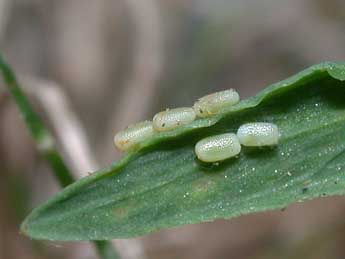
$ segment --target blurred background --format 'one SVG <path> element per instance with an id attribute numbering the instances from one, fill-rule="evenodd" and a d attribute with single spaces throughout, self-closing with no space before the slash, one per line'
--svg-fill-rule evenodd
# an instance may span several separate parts
<path id="1" fill-rule="evenodd" d="M 154 113 L 168 107 L 189 106 L 199 97 L 208 93 L 231 87 L 237 89 L 244 99 L 270 84 L 283 79 L 313 64 L 328 60 L 345 60 L 345 0 L 262 0 L 258 1 L 234 0 L 0 0 L 0 41 L 1 51 L 16 71 L 25 90 L 38 111 L 56 135 L 63 155 L 77 177 L 81 177 L 118 159 L 120 155 L 113 147 L 113 134 L 133 122 L 153 117 Z M 345 197 L 332 197 L 290 206 L 284 210 L 250 215 L 230 220 L 181 227 L 162 231 L 132 240 L 119 240 L 114 242 L 123 258 L 151 258 L 155 259 L 196 258 L 201 259 L 220 258 L 258 258 L 345 258 Z M 97 258 L 89 243 L 59 243 L 31 241 L 19 233 L 18 226 L 31 209 L 58 191 L 58 187 L 46 163 L 40 158 L 16 109 L 1 82 L 0 92 L 0 258 Z"/>

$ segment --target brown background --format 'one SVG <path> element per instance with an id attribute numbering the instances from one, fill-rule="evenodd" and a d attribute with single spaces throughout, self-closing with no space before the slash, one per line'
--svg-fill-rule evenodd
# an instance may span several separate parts
<path id="1" fill-rule="evenodd" d="M 269 84 L 285 78 L 312 64 L 327 60 L 345 60 L 345 0 L 262 0 L 258 1 L 230 0 L 23 0 L 0 0 L 0 38 L 1 50 L 15 69 L 35 106 L 59 139 L 60 147 L 70 166 L 79 177 L 108 164 L 121 155 L 114 150 L 112 140 L 113 134 L 130 123 L 149 118 L 156 112 L 167 107 L 188 106 L 199 96 L 225 88 L 235 87 L 243 98 L 252 95 Z M 245 216 L 231 220 L 187 226 L 163 231 L 124 243 L 118 242 L 124 258 L 201 258 L 345 258 L 345 197 L 334 197 L 289 206 L 285 211 L 277 211 Z M 0 258 L 97 258 L 88 243 L 60 243 L 34 242 L 18 234 L 18 225 L 30 209 L 54 194 L 58 189 L 47 165 L 38 155 L 13 103 L 0 84 Z M 135 255 L 128 255 L 131 249 Z"/>

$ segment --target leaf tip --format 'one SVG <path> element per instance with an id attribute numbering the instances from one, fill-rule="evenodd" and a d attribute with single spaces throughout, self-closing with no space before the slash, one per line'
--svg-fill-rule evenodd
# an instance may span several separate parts
<path id="1" fill-rule="evenodd" d="M 25 219 L 20 226 L 19 233 L 26 236 L 29 236 L 28 225 L 27 219 Z"/>
<path id="2" fill-rule="evenodd" d="M 19 233 L 26 236 L 30 238 L 37 239 L 35 238 L 39 239 L 39 237 L 35 235 L 34 229 L 32 225 L 33 221 L 34 221 L 32 215 L 33 217 L 32 213 L 28 215 L 21 224 L 20 226 Z"/>

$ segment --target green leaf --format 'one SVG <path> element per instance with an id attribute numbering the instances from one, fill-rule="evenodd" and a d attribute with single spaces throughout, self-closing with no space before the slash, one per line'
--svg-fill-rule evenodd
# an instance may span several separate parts
<path id="1" fill-rule="evenodd" d="M 257 95 L 241 102 L 220 115 L 205 119 L 200 119 L 187 126 L 168 132 L 158 134 L 118 162 L 68 187 L 30 214 L 22 226 L 22 231 L 33 238 L 56 240 L 91 240 L 134 237 L 164 228 L 213 220 L 220 218 L 229 218 L 250 213 L 286 207 L 290 204 L 322 196 L 341 195 L 345 193 L 345 63 L 328 63 L 313 66 L 286 80 L 270 86 Z M 197 160 L 194 151 L 194 146 L 197 141 L 207 136 L 228 132 L 235 132 L 242 123 L 259 121 L 272 122 L 278 125 L 282 135 L 278 146 L 274 148 L 243 148 L 240 156 L 223 162 L 218 165 L 203 163 Z"/>

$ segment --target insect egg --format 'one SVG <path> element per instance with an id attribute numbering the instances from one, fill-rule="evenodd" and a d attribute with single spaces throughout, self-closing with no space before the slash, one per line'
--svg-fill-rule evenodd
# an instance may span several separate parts
<path id="1" fill-rule="evenodd" d="M 225 134 L 217 135 L 205 138 L 201 140 L 196 144 L 195 148 L 195 152 L 199 160 L 206 162 L 216 162 L 224 160 L 235 156 L 239 154 L 241 150 L 241 146 L 236 135 L 232 133 L 227 133 Z"/>
<path id="2" fill-rule="evenodd" d="M 124 130 L 119 132 L 115 135 L 114 140 L 115 145 L 119 150 L 124 151 L 129 151 L 140 143 L 146 140 L 151 137 L 154 133 L 153 127 L 151 121 L 143 121 L 145 122 L 140 122 L 136 124 L 132 125 L 128 127 Z"/>
<path id="3" fill-rule="evenodd" d="M 245 146 L 270 146 L 278 144 L 279 136 L 279 131 L 277 125 L 271 123 L 259 122 L 254 123 L 248 123 L 241 126 L 240 127 L 237 132 L 237 136 L 241 144 Z"/>
<path id="4" fill-rule="evenodd" d="M 154 130 L 161 132 L 162 131 L 167 131 L 172 130 L 178 127 L 179 126 L 188 124 L 194 121 L 196 117 L 196 115 L 193 109 L 192 108 L 184 107 L 180 107 L 182 108 L 168 109 L 165 111 L 160 112 L 155 115 L 153 119 L 153 124 Z"/>
<path id="5" fill-rule="evenodd" d="M 230 89 L 226 90 L 207 95 L 201 98 L 196 102 L 195 103 L 193 107 L 198 117 L 207 117 L 216 114 L 220 113 L 222 110 L 230 106 L 234 105 L 238 103 L 240 99 L 239 94 L 233 89 Z"/>

